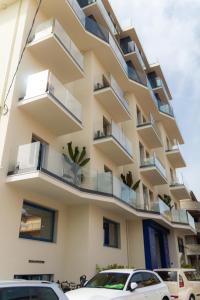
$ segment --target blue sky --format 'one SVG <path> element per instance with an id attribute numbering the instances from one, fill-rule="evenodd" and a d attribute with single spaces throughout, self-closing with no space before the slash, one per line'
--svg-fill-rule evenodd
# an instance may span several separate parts
<path id="1" fill-rule="evenodd" d="M 173 96 L 172 104 L 176 115 L 177 121 L 183 134 L 185 145 L 180 147 L 187 163 L 187 168 L 178 171 L 183 174 L 186 183 L 195 193 L 200 201 L 200 103 L 200 0 L 110 0 L 111 3 L 117 15 L 120 19 L 122 23 L 126 20 L 131 19 L 132 24 L 136 29 L 146 54 L 150 63 L 159 62 L 161 65 Z"/>

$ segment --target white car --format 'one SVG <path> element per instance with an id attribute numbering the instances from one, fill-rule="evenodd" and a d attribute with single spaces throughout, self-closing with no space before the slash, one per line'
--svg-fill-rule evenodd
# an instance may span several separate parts
<path id="1" fill-rule="evenodd" d="M 171 295 L 171 299 L 186 300 L 200 300 L 200 273 L 199 273 L 194 269 L 158 269 L 156 270 L 155 270 L 167 285 L 169 289 Z"/>
<path id="2" fill-rule="evenodd" d="M 157 274 L 151 271 L 142 270 L 122 269 L 116 270 L 110 270 L 104 271 L 99 273 L 90 280 L 84 287 L 77 290 L 71 291 L 66 293 L 69 299 L 70 300 L 124 300 L 170 300 L 170 295 L 167 286 Z"/>
<path id="3" fill-rule="evenodd" d="M 0 281 L 0 300 L 54 300 L 68 300 L 67 296 L 60 289 L 57 284 L 48 282 L 34 281 L 15 280 L 13 281 Z"/>

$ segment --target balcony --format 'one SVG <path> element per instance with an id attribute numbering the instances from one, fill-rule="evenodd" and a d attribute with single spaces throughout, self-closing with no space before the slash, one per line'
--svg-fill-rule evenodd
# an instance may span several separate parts
<path id="1" fill-rule="evenodd" d="M 160 131 L 152 117 L 151 118 L 150 116 L 149 121 L 143 122 L 138 122 L 137 128 L 137 132 L 144 142 L 149 149 L 153 149 L 162 147 L 162 142 L 161 135 Z"/>
<path id="2" fill-rule="evenodd" d="M 176 178 L 171 182 L 170 187 L 170 191 L 174 197 L 178 200 L 190 199 L 190 192 L 189 190 L 183 181 L 183 180 L 178 179 L 180 178 Z"/>
<path id="3" fill-rule="evenodd" d="M 200 211 L 200 202 L 189 200 L 182 200 L 180 203 L 182 209 L 186 209 L 186 210 L 195 212 L 199 213 Z"/>
<path id="4" fill-rule="evenodd" d="M 54 72 L 58 79 L 64 83 L 74 81 L 83 77 L 84 75 L 84 57 L 58 22 L 57 20 L 50 20 L 43 23 L 37 27 L 34 35 L 31 42 L 28 45 L 28 49 L 30 52 L 38 61 L 43 67 L 49 69 Z"/>
<path id="5" fill-rule="evenodd" d="M 157 105 L 159 113 L 158 117 L 158 121 L 162 122 L 165 127 L 168 134 L 171 140 L 176 140 L 180 143 L 178 144 L 183 144 L 184 142 L 183 138 L 178 125 L 177 124 L 173 110 L 172 106 L 168 103 L 165 103 L 159 100 L 160 99 L 155 99 L 157 100 Z"/>
<path id="6" fill-rule="evenodd" d="M 99 172 L 96 170 L 90 170 L 86 168 L 82 168 L 70 160 L 65 158 L 63 154 L 55 150 L 50 146 L 37 142 L 19 146 L 17 151 L 14 152 L 10 160 L 8 176 L 6 182 L 18 189 L 51 197 L 55 197 L 59 201 L 63 201 L 67 204 L 75 204 L 91 203 L 92 200 L 95 203 L 102 203 L 103 207 L 114 208 L 115 212 L 117 207 L 121 213 L 123 208 L 130 219 L 131 213 L 136 217 L 144 218 L 148 216 L 160 220 L 160 216 L 163 217 L 162 222 L 166 220 L 168 225 L 171 219 L 169 209 L 160 198 L 154 203 L 150 209 L 142 206 L 137 193 L 135 192 L 122 182 L 122 180 L 114 176 L 110 173 Z M 180 218 L 176 213 L 178 223 L 184 222 L 180 225 L 193 225 L 192 220 L 186 222 L 185 218 Z M 172 223 L 171 226 L 175 227 L 180 226 Z"/>
<path id="7" fill-rule="evenodd" d="M 78 0 L 79 5 L 83 8 L 84 13 L 88 16 L 94 16 L 94 17 L 96 21 L 109 29 L 114 36 L 117 33 L 116 30 L 115 26 L 112 20 L 103 3 L 101 0 Z"/>
<path id="8" fill-rule="evenodd" d="M 50 71 L 46 70 L 29 76 L 27 82 L 25 97 L 21 98 L 20 99 L 18 106 L 20 109 L 26 112 L 30 115 L 37 121 L 48 129 L 53 133 L 58 136 L 78 131 L 82 129 L 82 109 L 81 105 L 59 81 Z"/>
<path id="9" fill-rule="evenodd" d="M 121 45 L 126 61 L 132 61 L 132 62 L 136 69 L 141 70 L 139 71 L 144 72 L 145 68 L 145 65 L 141 54 L 135 42 L 133 41 L 128 41 L 124 44 L 125 43 L 121 44 Z"/>
<path id="10" fill-rule="evenodd" d="M 178 141 L 175 145 L 171 146 L 165 151 L 166 153 L 166 155 L 169 161 L 175 169 L 176 168 L 181 168 L 186 167 L 186 164 L 184 160 L 178 144 Z"/>
<path id="11" fill-rule="evenodd" d="M 101 77 L 96 80 L 94 88 L 94 94 L 96 98 L 104 107 L 109 113 L 113 120 L 117 122 L 123 122 L 131 119 L 131 117 L 129 105 L 128 101 L 126 100 L 123 92 L 116 81 L 112 75 L 106 76 L 102 75 Z"/>
<path id="12" fill-rule="evenodd" d="M 152 79 L 151 82 L 152 87 L 155 93 L 159 94 L 159 96 L 160 98 L 165 100 L 167 102 L 170 100 L 166 89 L 164 84 L 161 78 L 160 77 L 156 77 Z"/>
<path id="13" fill-rule="evenodd" d="M 195 223 L 195 224 L 197 232 L 198 233 L 200 233 L 200 222 L 199 222 Z"/>
<path id="14" fill-rule="evenodd" d="M 151 184 L 155 186 L 158 185 L 167 184 L 166 170 L 158 158 L 154 154 L 152 157 L 146 158 L 141 161 L 140 172 L 150 183 Z"/>
<path id="15" fill-rule="evenodd" d="M 172 220 L 171 211 L 168 205 L 165 204 L 163 200 L 158 197 L 156 201 L 152 203 L 151 209 L 154 211 L 156 211 L 165 218 L 169 221 L 171 222 Z"/>
<path id="16" fill-rule="evenodd" d="M 198 255 L 199 257 L 200 253 L 200 244 L 187 244 L 185 248 L 186 248 L 186 255 L 190 256 L 194 256 Z"/>
<path id="17" fill-rule="evenodd" d="M 172 222 L 177 223 L 178 223 L 189 225 L 196 233 L 196 228 L 195 224 L 194 219 L 191 215 L 190 213 L 185 210 L 181 209 L 172 209 L 171 214 L 172 212 Z"/>
<path id="18" fill-rule="evenodd" d="M 128 138 L 125 135 L 122 130 L 116 123 L 112 122 L 113 123 L 108 123 L 104 126 L 103 121 L 101 124 L 94 126 L 96 127 L 94 137 L 94 145 L 103 152 L 106 156 L 112 160 L 118 165 L 124 165 L 128 164 L 133 163 L 133 152 L 132 145 Z"/>

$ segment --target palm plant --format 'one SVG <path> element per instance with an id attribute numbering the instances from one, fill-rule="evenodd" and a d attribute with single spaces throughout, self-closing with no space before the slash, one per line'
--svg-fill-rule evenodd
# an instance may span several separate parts
<path id="1" fill-rule="evenodd" d="M 133 176 L 131 171 L 129 171 L 126 175 L 122 174 L 121 173 L 121 178 L 124 184 L 126 185 L 134 191 L 136 191 L 138 188 L 141 180 L 138 180 L 135 184 L 133 181 Z"/>
<path id="2" fill-rule="evenodd" d="M 72 142 L 68 142 L 70 143 L 67 143 L 67 154 L 65 149 L 65 148 L 62 149 L 65 150 L 64 154 L 63 152 L 63 156 L 66 162 L 70 167 L 70 171 L 72 172 L 72 176 L 69 174 L 64 174 L 63 177 L 68 178 L 66 179 L 72 180 L 75 185 L 81 184 L 79 183 L 82 182 L 84 178 L 80 171 L 90 160 L 90 158 L 86 158 L 86 147 L 82 147 L 82 149 L 81 151 L 77 145 L 73 150 Z"/>

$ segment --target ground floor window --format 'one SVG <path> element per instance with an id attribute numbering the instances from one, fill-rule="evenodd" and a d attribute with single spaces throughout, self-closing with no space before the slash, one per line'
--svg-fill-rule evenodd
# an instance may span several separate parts
<path id="1" fill-rule="evenodd" d="M 54 279 L 54 275 L 52 274 L 36 274 L 32 275 L 14 275 L 14 279 L 28 280 L 32 280 L 47 281 L 53 281 Z"/>
<path id="2" fill-rule="evenodd" d="M 21 216 L 21 220 L 19 237 L 22 238 L 37 240 L 49 242 L 53 242 L 54 240 L 55 215 L 55 211 L 47 208 L 24 201 Z"/>
<path id="3" fill-rule="evenodd" d="M 120 248 L 120 224 L 113 221 L 109 220 L 105 218 L 103 220 L 104 239 L 104 246 L 116 248 Z"/>

